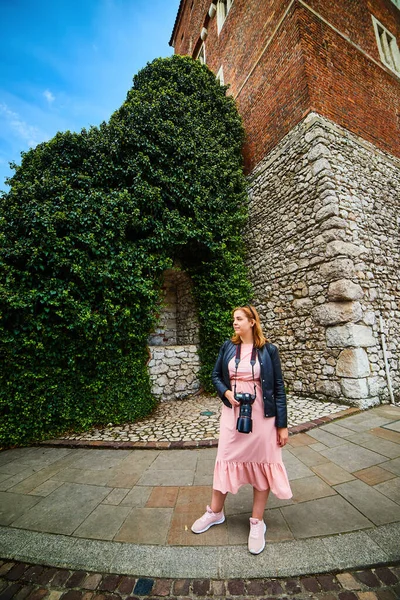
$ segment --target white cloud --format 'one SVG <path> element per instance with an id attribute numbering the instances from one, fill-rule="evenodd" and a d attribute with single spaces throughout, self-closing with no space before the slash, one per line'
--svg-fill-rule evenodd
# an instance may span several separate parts
<path id="1" fill-rule="evenodd" d="M 55 101 L 55 97 L 49 90 L 45 90 L 43 93 L 44 98 L 45 97 L 49 104 L 50 104 Z"/>
<path id="2" fill-rule="evenodd" d="M 29 147 L 34 147 L 44 139 L 38 128 L 30 125 L 23 121 L 19 115 L 8 108 L 6 104 L 0 102 L 0 115 L 3 115 L 10 126 L 16 134 L 26 142 Z"/>

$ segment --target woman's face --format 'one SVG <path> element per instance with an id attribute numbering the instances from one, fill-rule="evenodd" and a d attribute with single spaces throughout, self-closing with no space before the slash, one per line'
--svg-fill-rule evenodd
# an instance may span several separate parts
<path id="1" fill-rule="evenodd" d="M 249 319 L 246 315 L 243 310 L 238 310 L 234 312 L 233 325 L 235 331 L 241 338 L 246 337 L 250 334 L 252 334 L 252 332 L 254 321 L 253 319 Z"/>

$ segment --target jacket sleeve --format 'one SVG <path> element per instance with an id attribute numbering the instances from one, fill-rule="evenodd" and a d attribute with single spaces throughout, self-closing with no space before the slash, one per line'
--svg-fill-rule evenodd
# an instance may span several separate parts
<path id="1" fill-rule="evenodd" d="M 223 379 L 223 362 L 227 341 L 221 347 L 215 364 L 212 373 L 212 382 L 216 389 L 219 396 L 226 406 L 231 407 L 230 403 L 225 396 L 225 392 L 230 389 L 225 383 Z"/>
<path id="2" fill-rule="evenodd" d="M 274 378 L 274 393 L 276 408 L 276 428 L 283 428 L 287 427 L 287 402 L 279 354 L 277 346 L 271 345 L 270 348 L 270 355 L 273 366 Z"/>

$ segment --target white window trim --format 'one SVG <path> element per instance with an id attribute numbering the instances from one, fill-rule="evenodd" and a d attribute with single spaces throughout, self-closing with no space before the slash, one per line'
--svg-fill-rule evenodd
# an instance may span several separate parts
<path id="1" fill-rule="evenodd" d="M 217 7 L 217 25 L 218 35 L 219 35 L 222 28 L 233 4 L 234 0 L 218 0 Z M 225 2 L 226 4 L 226 10 L 225 7 Z"/>
<path id="2" fill-rule="evenodd" d="M 216 79 L 220 82 L 221 86 L 225 85 L 224 78 L 223 67 L 221 66 L 218 71 L 216 75 Z"/>
<path id="3" fill-rule="evenodd" d="M 371 15 L 373 23 L 376 39 L 381 60 L 384 65 L 399 76 L 400 74 L 400 53 L 395 36 L 388 31 L 373 15 Z M 383 35 L 380 33 L 383 32 Z"/>
<path id="4" fill-rule="evenodd" d="M 202 65 L 203 64 L 206 64 L 206 58 L 205 43 L 203 42 L 200 47 L 198 52 L 196 56 L 196 59 L 200 61 Z M 203 54 L 203 61 L 201 58 L 201 54 Z"/>

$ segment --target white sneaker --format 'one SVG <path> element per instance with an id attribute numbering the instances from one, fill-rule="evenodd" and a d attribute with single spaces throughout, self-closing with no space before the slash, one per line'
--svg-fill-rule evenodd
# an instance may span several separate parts
<path id="1" fill-rule="evenodd" d="M 207 531 L 211 526 L 223 523 L 225 521 L 225 517 L 223 511 L 215 513 L 211 510 L 210 506 L 207 506 L 205 514 L 201 517 L 195 521 L 191 528 L 193 532 L 198 534 Z"/>
<path id="2" fill-rule="evenodd" d="M 259 520 L 254 518 L 250 518 L 250 531 L 248 541 L 248 548 L 251 554 L 257 554 L 261 553 L 264 549 L 265 545 L 265 534 L 267 527 L 263 520 Z"/>

